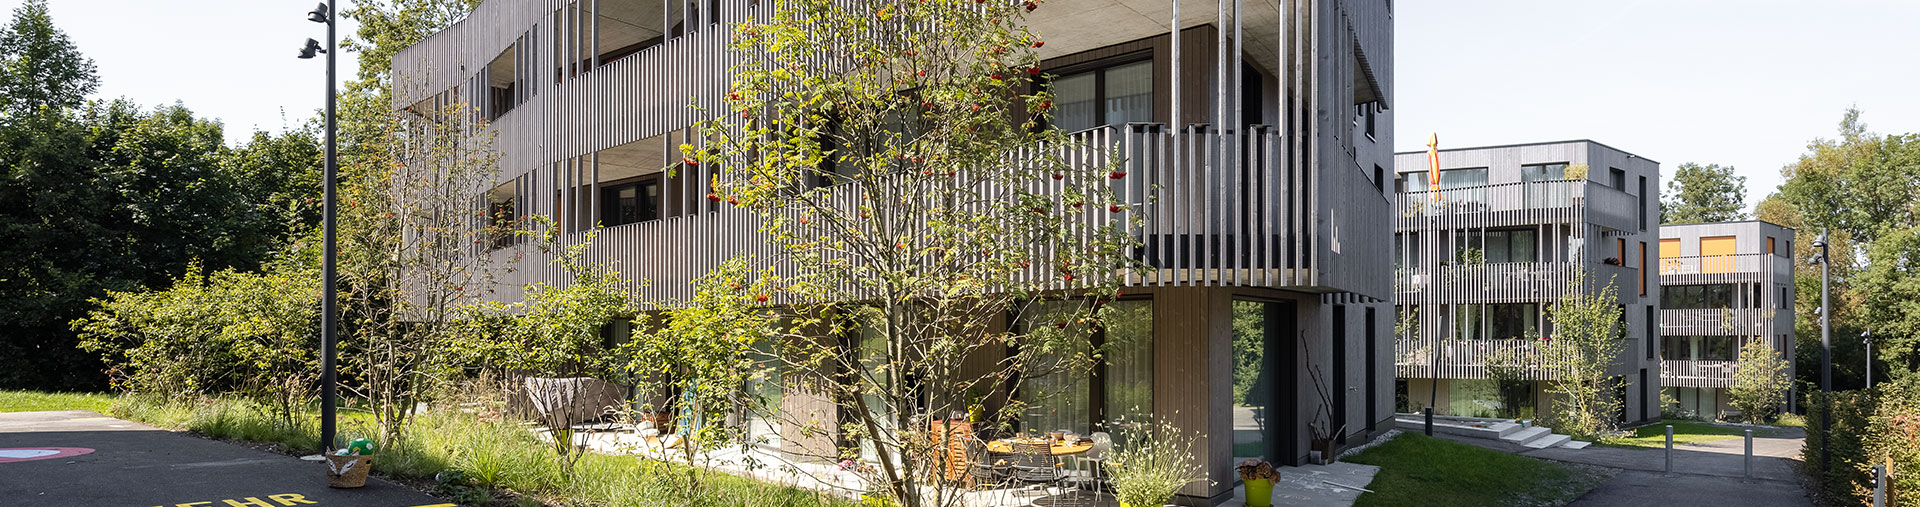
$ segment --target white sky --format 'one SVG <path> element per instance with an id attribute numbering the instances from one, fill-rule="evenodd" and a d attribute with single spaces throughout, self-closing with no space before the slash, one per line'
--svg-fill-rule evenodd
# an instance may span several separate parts
<path id="1" fill-rule="evenodd" d="M 281 131 L 319 115 L 324 105 L 324 57 L 304 61 L 295 57 L 308 37 L 325 43 L 325 25 L 306 21 L 307 14 L 321 0 L 48 0 L 55 26 L 65 32 L 83 54 L 95 61 L 102 82 L 95 98 L 126 98 L 147 108 L 181 101 L 199 117 L 222 120 L 229 142 L 244 141 L 256 130 Z M 358 69 L 352 54 L 342 53 L 339 62 L 339 76 L 344 82 Z M 9 22 L 23 0 L 0 0 L 0 27 Z M 357 25 L 342 18 L 342 39 Z"/>
<path id="2" fill-rule="evenodd" d="M 1731 164 L 1748 178 L 1750 204 L 1777 186 L 1779 167 L 1793 161 L 1814 137 L 1831 137 L 1845 107 L 1859 106 L 1870 129 L 1882 133 L 1920 132 L 1920 32 L 1911 25 L 1920 15 L 1920 2 L 1900 0 L 1754 1 L 1672 1 L 1404 0 L 1396 2 L 1396 144 L 1399 151 L 1420 150 L 1428 133 L 1438 133 L 1443 148 L 1588 138 L 1661 162 L 1668 171 L 1684 162 Z M 230 141 L 242 140 L 254 129 L 277 131 L 315 114 L 323 104 L 323 63 L 293 57 L 306 37 L 322 39 L 324 26 L 304 20 L 317 0 L 50 0 L 53 19 L 100 68 L 100 97 L 125 97 L 148 107 L 180 101 L 199 115 L 223 120 Z M 342 54 L 341 78 L 349 77 L 356 66 Z M 0 0 L 7 16 L 22 0 Z"/>
<path id="3" fill-rule="evenodd" d="M 1808 140 L 1835 137 L 1839 120 L 1848 106 L 1858 106 L 1869 129 L 1881 133 L 1920 133 L 1920 32 L 1913 24 L 1920 16 L 1920 2 L 1887 0 L 1623 1 L 1417 0 L 1396 2 L 1396 151 L 1424 150 L 1428 133 L 1437 133 L 1442 148 L 1588 138 L 1659 162 L 1668 174 L 1684 162 L 1731 164 L 1747 178 L 1749 206 L 1773 191 L 1780 181 L 1779 169 L 1804 153 Z"/>

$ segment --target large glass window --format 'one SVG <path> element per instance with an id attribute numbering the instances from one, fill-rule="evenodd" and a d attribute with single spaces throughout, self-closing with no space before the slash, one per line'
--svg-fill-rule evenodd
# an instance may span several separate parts
<path id="1" fill-rule="evenodd" d="M 1537 252 L 1538 232 L 1531 229 L 1514 229 L 1512 230 L 1491 230 L 1486 233 L 1486 243 L 1485 258 L 1487 262 L 1538 262 Z"/>
<path id="2" fill-rule="evenodd" d="M 1661 299 L 1662 307 L 1668 309 L 1710 309 L 1735 308 L 1735 290 L 1733 284 L 1708 284 L 1706 285 L 1687 285 L 1665 286 L 1661 288 Z"/>
<path id="3" fill-rule="evenodd" d="M 1672 360 L 1688 360 L 1693 357 L 1690 350 L 1691 344 L 1691 337 L 1687 336 L 1663 336 L 1661 340 L 1661 353 L 1663 359 Z"/>
<path id="4" fill-rule="evenodd" d="M 1488 309 L 1491 339 L 1523 338 L 1538 335 L 1538 305 L 1533 303 L 1519 303 L 1517 304 L 1490 304 Z"/>
<path id="5" fill-rule="evenodd" d="M 658 219 L 661 187 L 658 175 L 650 175 L 633 181 L 601 186 L 601 218 L 602 226 L 609 227 Z"/>
<path id="6" fill-rule="evenodd" d="M 1487 185 L 1487 168 L 1451 169 L 1441 171 L 1441 186 L 1442 190 L 1449 189 Z"/>
<path id="7" fill-rule="evenodd" d="M 1528 183 L 1524 186 L 1523 195 L 1529 207 L 1551 207 L 1568 205 L 1563 193 L 1546 185 L 1532 183 L 1564 179 L 1567 163 L 1522 165 L 1522 181 Z"/>
<path id="8" fill-rule="evenodd" d="M 1072 74 L 1054 79 L 1050 85 L 1058 108 L 1052 121 L 1053 127 L 1070 132 L 1106 125 L 1123 125 L 1130 122 L 1148 122 L 1153 120 L 1153 77 L 1151 61 L 1140 61 Z"/>
<path id="9" fill-rule="evenodd" d="M 1103 327 L 1083 337 L 1085 348 L 1061 350 L 1035 361 L 1041 365 L 1055 364 L 1070 354 L 1085 354 L 1097 343 L 1106 349 L 1091 372 L 1077 369 L 1051 372 L 1021 381 L 1019 398 L 1030 404 L 1020 423 L 1023 429 L 1037 431 L 1068 430 L 1082 434 L 1109 430 L 1103 423 L 1114 420 L 1145 421 L 1153 412 L 1153 309 L 1151 300 L 1112 301 Z M 1064 320 L 1083 305 L 1085 301 L 1050 301 L 1035 304 L 1022 312 L 1017 325 L 1023 330 Z"/>
<path id="10" fill-rule="evenodd" d="M 1103 337 L 1108 349 L 1103 357 L 1102 372 L 1102 383 L 1105 388 L 1104 419 L 1136 421 L 1145 420 L 1153 413 L 1154 405 L 1153 393 L 1154 379 L 1153 305 L 1151 300 L 1125 300 L 1109 303 L 1113 310 L 1103 321 L 1104 328 Z"/>

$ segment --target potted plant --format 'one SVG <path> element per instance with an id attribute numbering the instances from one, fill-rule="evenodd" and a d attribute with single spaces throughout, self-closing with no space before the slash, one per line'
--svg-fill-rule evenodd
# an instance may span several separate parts
<path id="1" fill-rule="evenodd" d="M 1183 432 L 1171 424 L 1159 422 L 1132 426 L 1123 432 L 1125 445 L 1112 452 L 1105 464 L 1115 488 L 1115 496 L 1123 507 L 1158 507 L 1165 504 L 1179 489 L 1190 483 L 1207 480 L 1195 467 L 1196 462 L 1191 451 L 1196 435 Z"/>
<path id="2" fill-rule="evenodd" d="M 1280 474 L 1272 464 L 1264 460 L 1258 459 L 1249 459 L 1240 463 L 1236 468 L 1245 488 L 1246 505 L 1253 507 L 1270 507 L 1272 503 L 1272 490 L 1274 482 L 1280 479 Z"/>

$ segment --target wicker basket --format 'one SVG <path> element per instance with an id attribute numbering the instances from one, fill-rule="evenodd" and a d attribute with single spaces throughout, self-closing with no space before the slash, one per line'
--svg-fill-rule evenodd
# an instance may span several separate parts
<path id="1" fill-rule="evenodd" d="M 356 488 L 364 486 L 373 461 L 373 457 L 363 455 L 349 456 L 327 455 L 328 465 L 327 475 L 329 487 L 338 488 Z"/>

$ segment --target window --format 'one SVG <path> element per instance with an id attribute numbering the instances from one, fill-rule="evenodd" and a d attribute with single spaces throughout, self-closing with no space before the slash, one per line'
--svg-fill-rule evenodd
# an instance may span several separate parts
<path id="1" fill-rule="evenodd" d="M 1531 229 L 1513 229 L 1509 230 L 1488 230 L 1485 236 L 1485 258 L 1487 262 L 1537 262 L 1538 232 Z"/>
<path id="2" fill-rule="evenodd" d="M 1659 322 L 1657 318 L 1654 305 L 1645 305 L 1644 308 L 1646 332 L 1646 355 L 1648 359 L 1654 359 L 1659 342 L 1660 336 L 1658 332 L 1659 326 Z"/>
<path id="3" fill-rule="evenodd" d="M 1661 307 L 1669 309 L 1709 309 L 1734 308 L 1734 290 L 1733 284 L 1710 284 L 1706 285 L 1678 285 L 1661 287 Z"/>
<path id="4" fill-rule="evenodd" d="M 1775 243 L 1775 238 L 1769 235 L 1766 239 L 1766 253 L 1771 254 L 1776 254 Z"/>
<path id="5" fill-rule="evenodd" d="M 1638 204 L 1636 211 L 1640 225 L 1640 230 L 1645 232 L 1649 227 L 1647 216 L 1648 203 L 1647 184 L 1647 178 L 1641 175 L 1638 179 Z"/>
<path id="6" fill-rule="evenodd" d="M 1066 429 L 1083 434 L 1106 429 L 1097 425 L 1111 419 L 1143 420 L 1153 413 L 1153 377 L 1152 300 L 1124 300 L 1110 302 L 1111 313 L 1103 320 L 1104 328 L 1092 330 L 1086 335 L 1089 345 L 1108 347 L 1090 375 L 1084 372 L 1059 371 L 1021 381 L 1019 399 L 1032 403 L 1021 423 L 1025 429 L 1048 431 L 1058 429 Z M 1086 303 L 1082 301 L 1049 301 L 1038 303 L 1022 313 L 1017 324 L 1024 328 L 1037 324 L 1044 325 Z M 1071 353 L 1086 351 L 1061 351 Z"/>
<path id="7" fill-rule="evenodd" d="M 1549 186 L 1537 183 L 1564 179 L 1568 163 L 1552 163 L 1548 164 L 1522 165 L 1522 180 L 1525 184 L 1523 190 L 1523 197 L 1528 207 L 1551 207 L 1564 206 L 1568 204 L 1563 192 L 1555 192 Z"/>
<path id="8" fill-rule="evenodd" d="M 1699 342 L 1697 360 L 1731 361 L 1735 359 L 1736 344 L 1737 338 L 1730 336 L 1701 336 L 1696 338 Z"/>
<path id="9" fill-rule="evenodd" d="M 1070 132 L 1108 125 L 1123 125 L 1129 122 L 1148 122 L 1153 120 L 1153 78 L 1151 61 L 1139 61 L 1069 75 L 1056 78 L 1049 84 L 1059 107 L 1052 121 L 1054 128 Z"/>
<path id="10" fill-rule="evenodd" d="M 601 226 L 608 227 L 660 219 L 659 206 L 661 199 L 660 175 L 656 174 L 641 177 L 637 179 L 601 187 Z"/>
<path id="11" fill-rule="evenodd" d="M 1639 280 L 1639 295 L 1646 296 L 1648 284 L 1647 282 L 1648 272 L 1646 268 L 1647 258 L 1647 243 L 1644 241 L 1639 242 L 1638 261 L 1636 268 Z"/>
<path id="12" fill-rule="evenodd" d="M 1497 339 L 1526 338 L 1539 333 L 1538 322 L 1538 305 L 1534 303 L 1520 303 L 1516 304 L 1493 304 L 1489 306 L 1491 337 Z"/>
<path id="13" fill-rule="evenodd" d="M 1380 166 L 1375 164 L 1374 171 L 1374 181 L 1377 191 L 1385 192 L 1384 182 L 1385 170 Z"/>
<path id="14" fill-rule="evenodd" d="M 1689 360 L 1693 357 L 1690 351 L 1691 336 L 1663 336 L 1660 345 L 1661 352 L 1660 353 L 1662 358 L 1668 360 Z"/>
<path id="15" fill-rule="evenodd" d="M 1700 273 L 1731 273 L 1735 264 L 1732 256 L 1736 253 L 1737 243 L 1735 236 L 1719 236 L 1715 237 L 1703 237 L 1699 239 Z"/>
<path id="16" fill-rule="evenodd" d="M 1452 169 L 1440 171 L 1442 189 L 1448 189 L 1481 186 L 1487 185 L 1487 168 L 1480 168 Z"/>
<path id="17" fill-rule="evenodd" d="M 1526 182 L 1533 182 L 1565 179 L 1565 171 L 1569 164 L 1563 162 L 1557 163 L 1522 165 L 1522 180 Z"/>
<path id="18" fill-rule="evenodd" d="M 1790 309 L 1792 300 L 1788 296 L 1787 287 L 1783 286 L 1779 288 L 1778 308 L 1783 309 Z"/>
<path id="19" fill-rule="evenodd" d="M 1626 172 L 1617 168 L 1609 168 L 1609 185 L 1615 189 L 1620 191 L 1625 192 L 1626 178 Z"/>

